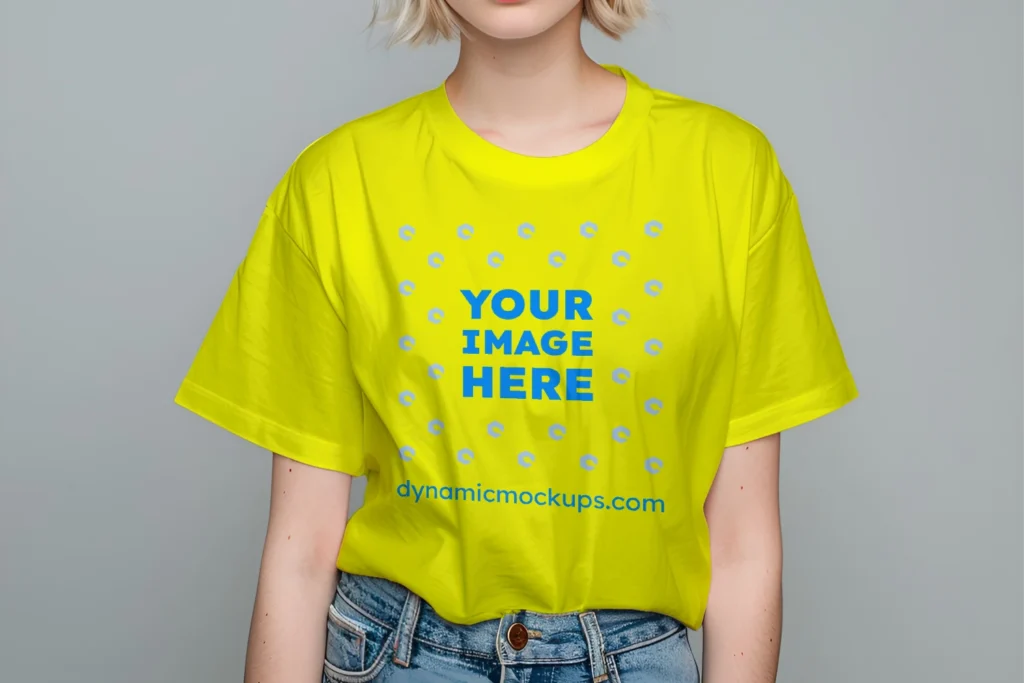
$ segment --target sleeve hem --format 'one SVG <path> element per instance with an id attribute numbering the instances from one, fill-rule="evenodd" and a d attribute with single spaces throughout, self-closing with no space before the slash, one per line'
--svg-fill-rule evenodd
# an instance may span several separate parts
<path id="1" fill-rule="evenodd" d="M 799 426 L 835 411 L 857 398 L 858 392 L 851 373 L 847 370 L 839 379 L 825 386 L 800 395 L 750 415 L 731 421 L 728 429 L 725 448 L 746 443 Z"/>
<path id="2" fill-rule="evenodd" d="M 254 444 L 295 461 L 315 467 L 362 477 L 366 472 L 365 465 L 352 457 L 343 446 L 315 437 L 297 432 L 253 413 L 189 380 L 184 380 L 175 398 L 175 403 L 233 434 Z"/>

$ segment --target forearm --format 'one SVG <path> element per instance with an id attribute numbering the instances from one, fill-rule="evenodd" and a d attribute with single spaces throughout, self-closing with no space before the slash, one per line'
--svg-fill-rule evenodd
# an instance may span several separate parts
<path id="1" fill-rule="evenodd" d="M 269 541 L 264 553 L 250 629 L 245 668 L 245 683 L 318 683 L 322 677 L 325 644 L 327 611 L 335 590 L 337 573 L 333 562 L 320 562 L 318 566 L 312 566 L 285 551 L 273 549 Z"/>
<path id="2" fill-rule="evenodd" d="M 745 444 L 727 448 L 705 505 L 711 540 L 711 585 L 704 625 L 704 646 L 703 659 L 705 683 L 772 683 L 776 680 L 782 623 L 782 542 L 778 500 L 778 474 L 780 441 L 777 434 Z"/>
<path id="3" fill-rule="evenodd" d="M 781 551 L 768 557 L 741 561 L 713 568 L 708 607 L 704 622 L 703 679 L 706 683 L 774 683 L 777 673 L 782 623 Z"/>
<path id="4" fill-rule="evenodd" d="M 270 517 L 250 629 L 245 668 L 245 683 L 318 683 L 322 680 L 325 649 L 327 612 L 335 591 L 337 578 L 336 561 L 346 522 L 351 477 L 337 472 L 321 470 L 274 455 Z"/>

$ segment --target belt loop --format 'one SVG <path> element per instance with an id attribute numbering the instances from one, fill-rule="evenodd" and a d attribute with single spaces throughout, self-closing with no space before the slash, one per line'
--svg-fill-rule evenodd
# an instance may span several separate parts
<path id="1" fill-rule="evenodd" d="M 579 617 L 587 643 L 593 683 L 603 683 L 609 679 L 605 653 L 605 645 L 596 614 L 592 612 L 580 613 Z"/>
<path id="2" fill-rule="evenodd" d="M 396 629 L 393 659 L 394 663 L 405 668 L 409 668 L 412 652 L 413 638 L 421 611 L 422 599 L 416 594 L 409 590 Z"/>

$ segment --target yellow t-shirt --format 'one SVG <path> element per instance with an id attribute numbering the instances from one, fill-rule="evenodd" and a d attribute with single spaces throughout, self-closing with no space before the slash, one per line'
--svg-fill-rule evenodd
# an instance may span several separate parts
<path id="1" fill-rule="evenodd" d="M 622 68 L 608 67 L 627 78 L 626 104 L 607 134 L 581 151 L 553 158 L 524 157 L 492 145 L 466 127 L 452 110 L 442 86 L 345 125 L 316 141 L 300 154 L 269 199 L 255 236 L 176 399 L 178 403 L 256 444 L 306 464 L 368 477 L 365 505 L 348 522 L 337 565 L 345 571 L 390 579 L 421 595 L 447 620 L 468 624 L 522 609 L 546 612 L 620 608 L 661 612 L 697 628 L 702 621 L 710 583 L 709 541 L 703 506 L 724 449 L 812 420 L 849 402 L 857 394 L 816 277 L 794 195 L 768 142 L 757 129 L 722 110 L 652 89 Z"/>

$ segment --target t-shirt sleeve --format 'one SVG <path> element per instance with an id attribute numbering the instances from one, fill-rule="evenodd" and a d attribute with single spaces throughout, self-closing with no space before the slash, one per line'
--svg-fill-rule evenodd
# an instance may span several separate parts
<path id="1" fill-rule="evenodd" d="M 337 298 L 330 295 L 317 268 L 299 243 L 309 243 L 309 226 L 302 224 L 318 212 L 294 209 L 295 199 L 284 200 L 286 220 L 282 220 L 268 203 L 242 264 L 238 268 L 212 324 L 176 396 L 176 403 L 245 439 L 281 455 L 312 466 L 357 475 L 365 472 L 362 442 L 362 394 L 350 363 L 348 335 Z"/>
<path id="2" fill-rule="evenodd" d="M 736 376 L 726 446 L 738 445 L 801 425 L 835 410 L 857 397 L 857 391 L 826 304 L 809 249 L 796 196 L 784 176 L 769 145 L 765 144 L 759 159 L 760 168 L 755 175 L 753 225 L 748 246 Z"/>

